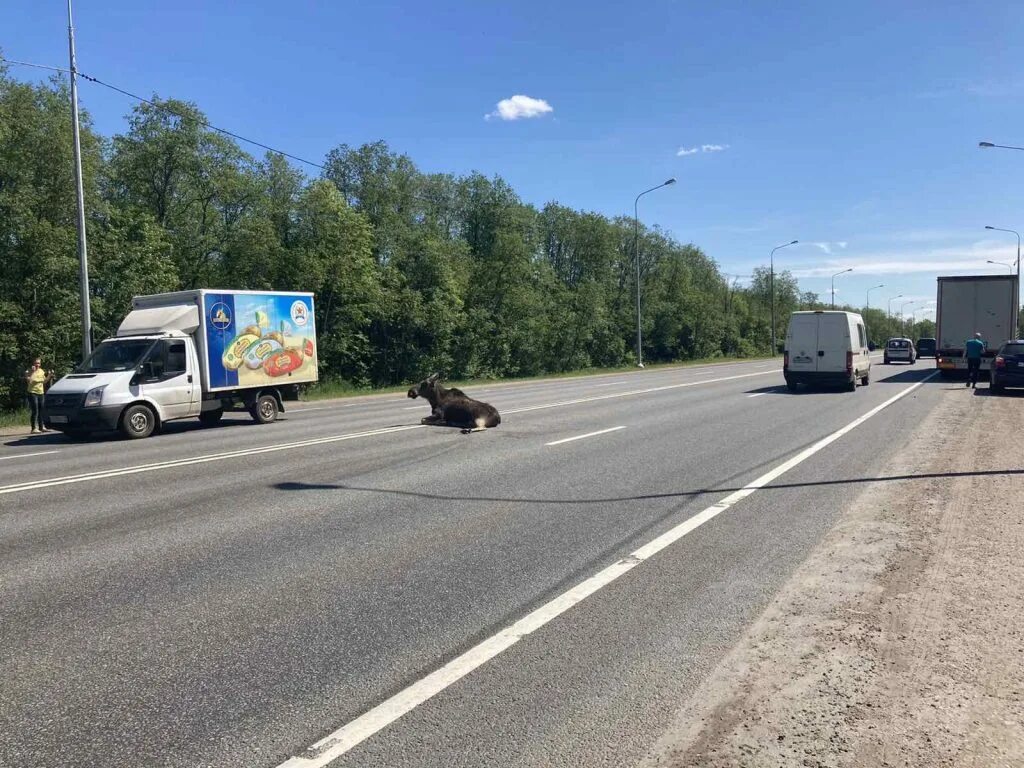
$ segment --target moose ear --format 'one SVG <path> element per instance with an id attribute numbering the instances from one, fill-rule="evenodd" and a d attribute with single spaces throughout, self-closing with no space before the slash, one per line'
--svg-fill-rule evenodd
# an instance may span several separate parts
<path id="1" fill-rule="evenodd" d="M 427 378 L 427 382 L 430 383 L 437 381 L 440 375 L 439 373 L 435 373 L 431 375 Z"/>

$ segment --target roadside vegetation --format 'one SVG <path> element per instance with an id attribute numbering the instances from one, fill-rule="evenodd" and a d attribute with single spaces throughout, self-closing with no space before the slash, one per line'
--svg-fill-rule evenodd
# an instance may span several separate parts
<path id="1" fill-rule="evenodd" d="M 382 142 L 333 148 L 323 160 L 324 171 L 313 178 L 275 154 L 254 158 L 230 138 L 206 126 L 204 115 L 193 104 L 154 97 L 156 106 L 141 104 L 128 113 L 123 134 L 99 136 L 84 113 L 82 137 L 94 339 L 113 333 L 134 295 L 201 287 L 315 291 L 323 393 L 362 392 L 407 384 L 437 370 L 449 381 L 476 381 L 627 368 L 635 364 L 634 221 L 549 203 L 539 208 L 524 202 L 502 178 L 425 172 Z M 80 320 L 69 99 L 63 80 L 40 84 L 15 81 L 0 64 L 0 384 L 0 410 L 18 407 L 23 390 L 20 374 L 34 355 L 61 375 L 78 359 Z M 753 357 L 770 354 L 770 298 L 768 268 L 757 268 L 742 287 L 698 247 L 641 224 L 638 247 L 643 304 L 644 362 L 654 363 Z M 783 270 L 775 278 L 780 341 L 789 311 L 824 307 L 817 294 L 800 293 L 796 279 Z M 896 323 L 873 309 L 867 323 L 876 344 L 897 331 Z M 928 322 L 910 335 L 932 335 Z"/>

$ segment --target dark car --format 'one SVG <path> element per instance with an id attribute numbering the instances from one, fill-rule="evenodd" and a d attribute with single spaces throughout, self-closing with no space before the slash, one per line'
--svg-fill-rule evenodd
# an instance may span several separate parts
<path id="1" fill-rule="evenodd" d="M 935 358 L 937 355 L 937 343 L 935 338 L 922 338 L 917 340 L 917 354 L 919 358 L 926 357 Z"/>
<path id="2" fill-rule="evenodd" d="M 1024 387 L 1024 340 L 1015 340 L 1003 344 L 994 359 L 991 369 L 991 391 L 996 392 L 1001 392 L 1007 387 Z"/>

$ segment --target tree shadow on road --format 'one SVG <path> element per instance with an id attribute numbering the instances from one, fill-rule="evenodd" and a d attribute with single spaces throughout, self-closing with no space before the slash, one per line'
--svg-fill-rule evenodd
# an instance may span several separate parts
<path id="1" fill-rule="evenodd" d="M 536 504 L 579 505 L 697 497 L 702 495 L 728 493 L 743 490 L 746 486 L 707 488 L 665 493 L 572 499 L 499 497 L 495 496 L 461 496 L 362 486 L 340 483 L 309 483 L 289 481 L 273 484 L 273 488 L 284 491 L 311 491 L 336 490 L 419 498 L 428 500 Z M 1024 475 L 1024 469 L 1004 469 L 966 472 L 925 473 L 913 475 L 896 475 L 862 478 L 854 478 L 788 483 L 776 483 L 758 489 L 767 491 L 803 488 L 894 482 L 916 482 L 967 477 L 1010 477 Z"/>

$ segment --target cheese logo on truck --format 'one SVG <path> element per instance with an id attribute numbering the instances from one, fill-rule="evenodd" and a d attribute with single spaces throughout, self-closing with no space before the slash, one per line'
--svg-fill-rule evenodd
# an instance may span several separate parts
<path id="1" fill-rule="evenodd" d="M 296 301 L 292 304 L 290 313 L 292 321 L 297 327 L 304 327 L 308 322 L 308 309 L 306 305 L 303 301 Z"/>
<path id="2" fill-rule="evenodd" d="M 264 364 L 264 370 L 269 377 L 280 377 L 291 373 L 300 367 L 304 361 L 302 355 L 298 350 L 289 348 L 273 355 L 267 358 Z"/>
<path id="3" fill-rule="evenodd" d="M 256 334 L 244 333 L 237 337 L 229 344 L 222 357 L 222 363 L 225 369 L 232 371 L 238 370 L 244 363 L 246 354 L 249 349 L 261 341 L 261 337 Z"/>
<path id="4" fill-rule="evenodd" d="M 262 367 L 266 358 L 272 354 L 283 349 L 283 345 L 278 340 L 274 338 L 267 337 L 252 345 L 244 354 L 244 364 L 251 370 L 257 370 Z M 281 334 L 274 334 L 273 335 L 278 336 Z"/>

